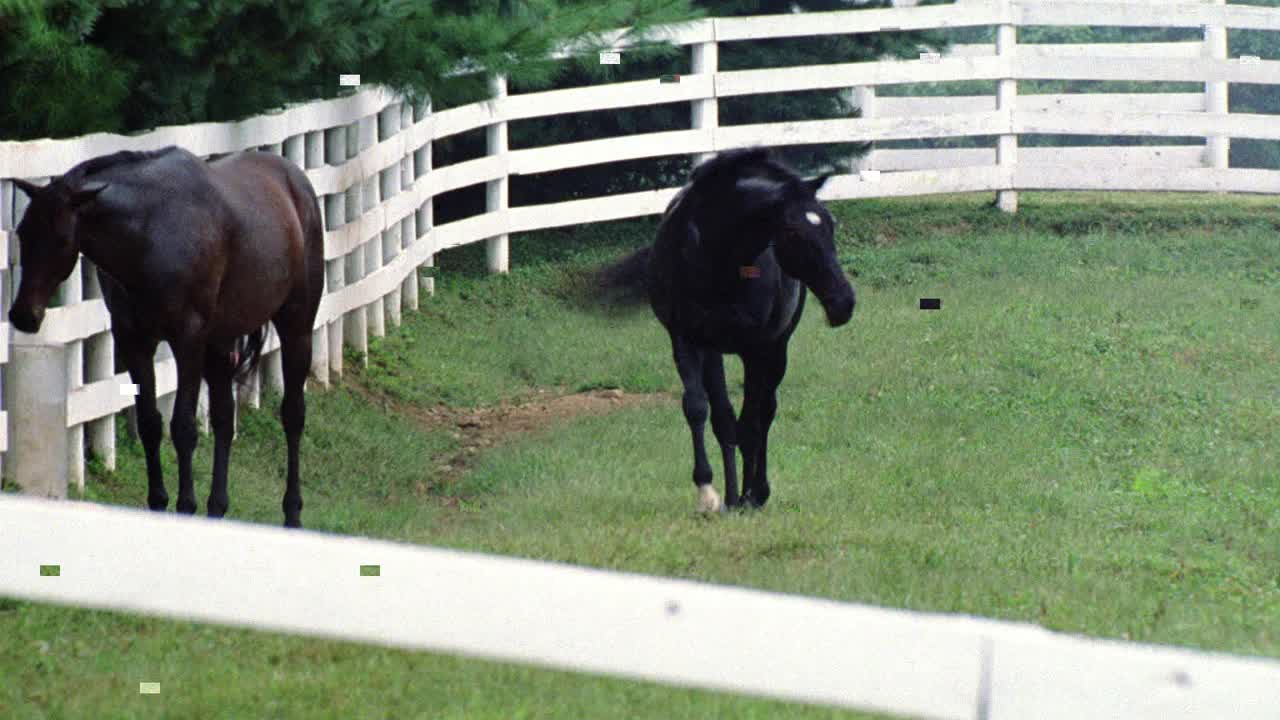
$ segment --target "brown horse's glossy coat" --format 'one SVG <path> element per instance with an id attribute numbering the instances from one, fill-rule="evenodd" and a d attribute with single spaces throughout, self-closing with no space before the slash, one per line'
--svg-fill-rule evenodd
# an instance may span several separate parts
<path id="1" fill-rule="evenodd" d="M 233 380 L 255 366 L 269 321 L 279 334 L 285 383 L 281 414 L 288 447 L 287 487 L 283 502 L 286 526 L 300 527 L 299 443 L 305 420 L 304 384 L 311 364 L 311 334 L 324 284 L 323 224 L 316 195 L 304 173 L 290 162 L 270 153 L 239 153 L 208 163 L 178 147 L 151 152 L 121 152 L 88 160 L 42 187 L 15 181 L 32 201 L 18 229 L 22 280 L 9 318 L 18 331 L 38 332 L 52 293 L 73 269 L 81 252 L 98 266 L 117 350 L 137 388 L 138 429 L 146 454 L 150 509 L 165 510 L 168 501 L 158 456 L 163 424 L 155 402 L 154 353 L 159 341 L 168 341 L 177 363 L 178 387 L 170 430 L 179 460 L 178 512 L 196 512 L 190 457 L 197 443 L 195 412 L 201 378 L 208 382 L 215 451 L 208 515 L 221 518 L 227 508 L 227 467 L 234 426 Z"/>

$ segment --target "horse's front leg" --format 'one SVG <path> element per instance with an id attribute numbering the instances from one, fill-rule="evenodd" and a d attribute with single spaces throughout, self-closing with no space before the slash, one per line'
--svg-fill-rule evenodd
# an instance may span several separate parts
<path id="1" fill-rule="evenodd" d="M 167 509 L 168 497 L 164 484 L 160 453 L 160 446 L 163 436 L 163 419 L 157 407 L 154 356 L 158 342 L 123 330 L 123 323 L 115 323 L 112 331 L 116 347 L 120 350 L 132 382 L 137 388 L 135 407 L 138 435 L 143 447 L 148 479 L 147 506 L 154 511 L 163 511 Z"/>
<path id="2" fill-rule="evenodd" d="M 177 367 L 178 383 L 172 420 L 170 426 L 171 436 L 177 455 L 179 478 L 179 494 L 176 506 L 178 513 L 194 514 L 196 510 L 192 464 L 192 457 L 198 442 L 198 434 L 195 416 L 205 357 L 205 344 L 203 340 L 189 339 L 171 343 Z"/>
<path id="3" fill-rule="evenodd" d="M 692 437 L 694 457 L 693 481 L 698 492 L 697 508 L 698 512 L 714 512 L 721 509 L 721 501 L 711 484 L 712 472 L 706 453 L 704 438 L 705 425 L 708 415 L 708 403 L 706 390 L 703 382 L 704 352 L 673 333 L 672 338 L 674 360 L 684 388 L 682 406 Z"/>
<path id="4" fill-rule="evenodd" d="M 710 405 L 713 432 L 721 448 L 725 487 L 724 501 L 727 506 L 733 507 L 739 504 L 738 482 L 736 462 L 737 447 L 736 432 L 736 419 L 726 384 L 722 353 L 707 350 L 704 354 L 703 379 Z"/>

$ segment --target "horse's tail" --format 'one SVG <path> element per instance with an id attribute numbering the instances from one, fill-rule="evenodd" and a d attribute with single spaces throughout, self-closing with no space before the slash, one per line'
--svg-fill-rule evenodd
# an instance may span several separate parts
<path id="1" fill-rule="evenodd" d="M 257 369 L 261 361 L 261 354 L 270 326 L 265 325 L 238 339 L 235 344 L 236 361 L 233 376 L 236 383 L 243 386 Z"/>
<path id="2" fill-rule="evenodd" d="M 609 298 L 622 303 L 638 303 L 644 300 L 647 294 L 647 285 L 652 248 L 648 245 L 620 260 L 606 266 L 598 272 L 598 281 L 600 288 Z"/>

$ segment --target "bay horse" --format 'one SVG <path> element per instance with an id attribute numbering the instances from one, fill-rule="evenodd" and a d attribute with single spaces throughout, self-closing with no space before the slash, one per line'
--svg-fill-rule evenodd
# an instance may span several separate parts
<path id="1" fill-rule="evenodd" d="M 32 199 L 18 227 L 21 281 L 9 318 L 17 331 L 38 333 L 51 295 L 73 270 L 81 253 L 96 264 L 117 350 L 137 388 L 137 429 L 146 454 L 149 509 L 164 512 L 168 503 L 159 455 L 163 420 L 157 408 L 154 356 L 159 341 L 168 341 L 176 361 L 178 382 L 170 433 L 177 453 L 179 477 L 178 513 L 196 512 L 191 460 L 198 440 L 195 414 L 201 378 L 208 383 L 210 419 L 214 435 L 213 478 L 207 506 L 208 517 L 222 517 L 228 508 L 227 471 L 234 426 L 233 383 L 256 368 L 268 321 L 280 338 L 284 383 L 281 419 L 287 442 L 287 481 L 282 505 L 285 527 L 300 527 L 299 445 L 305 421 L 304 385 L 311 364 L 311 334 L 324 284 L 323 225 L 316 194 L 305 174 L 289 160 L 266 152 L 239 152 L 207 163 L 184 149 L 172 146 L 151 152 L 122 151 L 84 161 L 42 187 L 18 179 L 13 182 Z"/>
<path id="2" fill-rule="evenodd" d="M 683 412 L 692 434 L 697 510 L 710 513 L 728 506 L 763 506 L 771 495 L 767 475 L 767 437 L 777 409 L 776 391 L 786 372 L 788 342 L 803 313 L 807 287 L 818 297 L 833 328 L 847 323 L 855 307 L 855 292 L 838 263 L 834 243 L 834 219 L 815 196 L 829 176 L 803 179 L 763 147 L 727 150 L 695 168 L 688 184 L 671 200 L 660 223 L 655 243 L 604 269 L 600 276 L 604 289 L 646 292 L 654 314 L 669 333 L 675 362 L 683 387 Z M 740 417 L 736 421 L 724 378 L 723 354 L 739 354 L 744 366 L 745 393 Z M 725 479 L 724 505 L 713 487 L 703 436 L 709 400 L 712 428 L 721 449 Z M 737 492 L 736 445 L 743 455 L 742 495 Z"/>

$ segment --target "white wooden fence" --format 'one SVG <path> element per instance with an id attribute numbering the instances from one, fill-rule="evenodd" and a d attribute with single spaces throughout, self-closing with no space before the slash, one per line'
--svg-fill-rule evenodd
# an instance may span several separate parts
<path id="1" fill-rule="evenodd" d="M 1223 0 L 1101 2 L 1097 0 L 969 0 L 953 5 L 704 20 L 667 29 L 666 38 L 693 47 L 693 69 L 676 84 L 649 80 L 508 96 L 503 77 L 493 81 L 493 100 L 436 113 L 408 106 L 375 89 L 351 97 L 307 104 L 235 123 L 167 127 L 135 137 L 100 134 L 74 139 L 0 143 L 0 310 L 5 312 L 20 269 L 14 228 L 28 201 L 6 177 L 43 181 L 90 157 L 121 149 L 152 149 L 175 143 L 203 156 L 257 147 L 282 154 L 304 167 L 324 203 L 327 286 L 314 334 L 314 378 L 323 384 L 342 371 L 344 345 L 364 352 L 370 335 L 379 336 L 419 302 L 419 268 L 444 249 L 485 240 L 490 268 L 501 273 L 508 267 L 508 233 L 660 213 L 676 188 L 524 207 L 507 207 L 509 177 L 647 157 L 708 153 L 753 144 L 775 145 L 996 135 L 996 149 L 875 150 L 855 174 L 835 176 L 824 188 L 824 199 L 998 190 L 1000 206 L 1013 211 L 1020 189 L 1215 191 L 1280 193 L 1280 171 L 1229 168 L 1227 150 L 1231 136 L 1280 140 L 1280 117 L 1227 112 L 1227 83 L 1280 83 L 1280 61 L 1227 57 L 1227 29 L 1280 30 L 1280 9 L 1223 4 Z M 63 287 L 61 306 L 50 310 L 40 335 L 23 335 L 0 324 L 0 376 L 4 387 L 0 439 L 6 473 L 32 492 L 63 497 L 68 483 L 83 486 L 86 446 L 110 467 L 115 463 L 115 414 L 133 404 L 113 366 L 109 320 L 93 270 L 85 260 Z M 998 28 L 996 45 L 957 46 L 944 57 L 725 72 L 717 71 L 717 43 L 761 38 L 992 25 Z M 693 128 L 510 151 L 507 147 L 507 122 L 542 116 L 674 102 L 693 103 Z M 862 118 L 719 126 L 718 97 L 824 88 L 850 89 L 862 106 Z M 1083 25 L 1203 27 L 1204 41 L 1142 44 L 1018 45 L 1018 25 Z M 1022 95 L 1016 91 L 1021 79 L 1201 81 L 1204 93 Z M 1017 148 L 1017 137 L 1025 133 L 1206 137 L 1204 147 Z M 876 86 L 975 79 L 999 81 L 994 97 L 875 97 Z M 483 182 L 487 187 L 487 213 L 433 228 L 433 198 L 440 193 Z M 489 131 L 487 156 L 432 170 L 432 140 L 483 127 Z M 166 356 L 157 363 L 157 385 L 168 407 L 177 384 L 174 361 Z M 271 338 L 259 383 L 282 385 L 278 345 Z M 246 401 L 257 405 L 257 383 Z"/>

